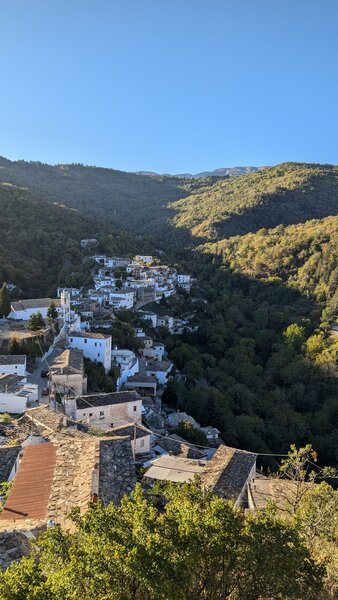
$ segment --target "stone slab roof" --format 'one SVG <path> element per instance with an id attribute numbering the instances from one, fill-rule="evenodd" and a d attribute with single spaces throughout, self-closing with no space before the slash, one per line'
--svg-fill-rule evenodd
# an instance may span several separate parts
<path id="1" fill-rule="evenodd" d="M 148 362 L 148 363 L 145 368 L 147 372 L 148 371 L 166 372 L 171 369 L 173 365 L 170 362 L 166 361 L 155 361 L 153 362 Z"/>
<path id="2" fill-rule="evenodd" d="M 67 528 L 73 527 L 67 516 L 70 509 L 75 506 L 79 507 L 82 514 L 87 508 L 93 493 L 97 493 L 105 505 L 111 502 L 119 502 L 125 494 L 129 493 L 134 489 L 136 478 L 131 446 L 129 437 L 123 436 L 108 438 L 98 438 L 89 436 L 72 438 L 59 436 L 51 442 L 28 446 L 24 450 L 23 458 L 3 511 L 0 515 L 0 525 L 9 527 L 26 520 L 45 522 L 50 519 Z"/>
<path id="3" fill-rule="evenodd" d="M 69 339 L 70 338 L 81 338 L 102 339 L 109 339 L 111 336 L 104 334 L 100 333 L 88 332 L 81 332 L 73 331 L 68 334 Z"/>
<path id="4" fill-rule="evenodd" d="M 0 355 L 0 365 L 25 364 L 26 362 L 26 355 Z"/>
<path id="5" fill-rule="evenodd" d="M 21 445 L 13 446 L 6 445 L 4 446 L 0 446 L 0 483 L 7 482 L 10 475 L 13 467 L 17 459 L 18 455 L 21 450 Z"/>
<path id="6" fill-rule="evenodd" d="M 191 445 L 187 444 L 185 440 L 176 434 L 172 434 L 164 438 L 162 437 L 157 440 L 157 445 L 175 456 L 178 456 L 186 458 L 197 459 L 203 458 L 204 455 L 202 451 L 195 447 Z"/>
<path id="7" fill-rule="evenodd" d="M 202 485 L 207 488 L 211 489 L 222 498 L 236 502 L 243 489 L 256 462 L 256 455 L 252 453 L 225 446 L 220 446 L 210 461 L 208 461 L 205 471 L 201 477 Z"/>
<path id="8" fill-rule="evenodd" d="M 29 430 L 34 434 L 40 435 L 43 437 L 49 437 L 63 428 L 67 426 L 75 426 L 74 422 L 70 417 L 66 417 L 63 413 L 47 405 L 42 405 L 35 408 L 27 409 L 25 413 L 18 421 L 18 426 L 24 429 Z"/>
<path id="9" fill-rule="evenodd" d="M 24 383 L 25 378 L 24 376 L 20 376 L 13 374 L 3 374 L 1 375 L 0 376 L 0 392 L 9 392 L 9 393 L 17 391 L 21 386 L 22 383 Z"/>
<path id="10" fill-rule="evenodd" d="M 82 350 L 72 349 L 67 349 L 56 357 L 53 361 L 49 368 L 53 375 L 61 375 L 84 374 L 84 359 Z"/>
<path id="11" fill-rule="evenodd" d="M 272 503 L 276 505 L 279 510 L 283 511 L 291 507 L 292 502 L 299 491 L 296 483 L 290 480 L 275 478 L 270 478 L 257 474 L 251 482 L 250 482 L 248 491 L 249 499 L 249 506 L 252 510 L 259 511 L 264 511 L 267 507 L 268 503 Z"/>
<path id="12" fill-rule="evenodd" d="M 137 374 L 128 377 L 126 383 L 131 382 L 150 383 L 156 383 L 157 379 L 156 380 L 156 376 L 152 375 Z"/>
<path id="13" fill-rule="evenodd" d="M 61 305 L 61 299 L 41 298 L 37 299 L 31 299 L 21 300 L 16 302 L 12 302 L 11 305 L 13 311 L 22 311 L 28 309 L 49 308 L 52 302 L 54 303 L 56 307 Z"/>
<path id="14" fill-rule="evenodd" d="M 114 427 L 108 435 L 113 434 L 121 436 L 127 436 L 131 439 L 133 439 L 134 438 L 135 428 L 133 425 L 125 425 L 127 426 L 121 425 L 123 426 Z M 137 425 L 136 430 L 136 439 L 142 438 L 151 435 L 149 431 L 140 425 Z"/>
<path id="15" fill-rule="evenodd" d="M 141 397 L 137 392 L 131 391 L 125 391 L 121 392 L 105 393 L 96 394 L 92 394 L 81 396 L 82 397 L 76 396 L 76 403 L 77 409 L 84 409 L 92 407 L 96 407 L 126 403 L 140 401 Z"/>

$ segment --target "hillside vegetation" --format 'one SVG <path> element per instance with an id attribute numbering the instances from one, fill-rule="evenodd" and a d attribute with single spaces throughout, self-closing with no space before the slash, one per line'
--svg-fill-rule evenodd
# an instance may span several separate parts
<path id="1" fill-rule="evenodd" d="M 120 227 L 126 227 L 139 235 L 152 235 L 164 245 L 194 246 L 202 241 L 213 241 L 257 231 L 262 228 L 273 228 L 281 224 L 290 225 L 338 214 L 338 167 L 330 165 L 316 165 L 301 163 L 287 163 L 237 177 L 210 177 L 203 179 L 191 179 L 154 175 L 144 175 L 73 164 L 52 166 L 36 162 L 10 161 L 0 157 L 0 182 L 8 182 L 29 189 L 34 196 L 67 205 L 86 215 L 91 215 Z"/>
<path id="2" fill-rule="evenodd" d="M 45 201 L 25 189 L 8 184 L 0 184 L 1 243 L 0 262 L 0 280 L 12 283 L 22 290 L 24 295 L 37 296 L 52 292 L 56 285 L 67 282 L 81 267 L 82 255 L 80 244 L 81 238 L 98 236 L 103 246 L 108 248 L 113 252 L 134 250 L 131 240 L 124 232 L 114 230 L 93 219 L 83 216 L 77 211 L 58 204 Z"/>
<path id="3" fill-rule="evenodd" d="M 185 230 L 194 237 L 210 240 L 215 240 L 256 231 L 262 228 L 272 228 L 282 224 L 286 225 L 300 223 L 316 218 L 338 214 L 338 167 L 329 165 L 316 165 L 297 163 L 286 163 L 239 177 L 221 180 L 203 185 L 188 196 L 171 204 L 170 208 L 177 213 L 172 220 L 174 226 Z"/>
<path id="4" fill-rule="evenodd" d="M 262 229 L 255 233 L 232 237 L 213 244 L 207 244 L 203 247 L 203 251 L 221 256 L 223 266 L 237 272 L 263 280 L 279 277 L 280 281 L 299 290 L 308 297 L 313 296 L 316 300 L 338 310 L 338 215 L 320 220 L 311 220 L 301 224 L 286 226 L 280 225 L 272 230 Z"/>
<path id="5" fill-rule="evenodd" d="M 0 157 L 0 182 L 8 182 L 28 188 L 32 193 L 49 200 L 57 201 L 76 209 L 85 214 L 91 214 L 120 226 L 126 226 L 144 233 L 153 233 L 148 221 L 156 221 L 160 210 L 162 223 L 167 218 L 165 206 L 170 202 L 183 197 L 188 193 L 183 187 L 187 185 L 189 191 L 199 185 L 196 181 L 187 183 L 184 179 L 155 175 L 148 176 L 109 169 L 85 166 L 78 164 L 52 166 L 38 162 L 12 161 Z"/>

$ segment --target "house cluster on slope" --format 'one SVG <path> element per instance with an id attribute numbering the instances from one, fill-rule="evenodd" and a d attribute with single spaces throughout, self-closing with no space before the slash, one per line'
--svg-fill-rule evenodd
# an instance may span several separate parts
<path id="1" fill-rule="evenodd" d="M 256 502 L 262 504 L 261 495 L 255 500 L 256 454 L 225 446 L 217 429 L 211 426 L 203 427 L 187 413 L 162 410 L 161 396 L 174 371 L 174 366 L 168 358 L 164 344 L 158 340 L 162 327 L 174 334 L 190 328 L 189 321 L 141 308 L 149 302 L 157 302 L 176 293 L 180 287 L 188 293 L 193 282 L 190 275 L 179 274 L 174 268 L 156 264 L 152 256 L 138 255 L 132 260 L 96 255 L 91 257 L 98 265 L 93 274 L 94 288 L 84 291 L 77 288 L 58 288 L 56 299 L 45 298 L 13 302 L 9 316 L 3 326 L 12 336 L 14 324 L 16 337 L 34 336 L 25 325 L 32 315 L 39 313 L 46 322 L 46 328 L 35 334 L 48 340 L 48 312 L 52 304 L 57 315 L 58 331 L 41 362 L 46 396 L 39 397 L 39 384 L 33 381 L 27 370 L 27 359 L 24 354 L 0 354 L 0 413 L 15 413 L 16 419 L 0 421 L 0 483 L 9 482 L 11 486 L 7 499 L 0 501 L 0 568 L 4 568 L 11 562 L 29 551 L 29 541 L 50 527 L 58 525 L 69 530 L 73 526 L 68 517 L 69 510 L 76 505 L 83 514 L 90 502 L 100 501 L 106 506 L 111 502 L 118 503 L 124 495 L 132 492 L 138 477 L 147 493 L 157 481 L 188 482 L 198 476 L 203 487 L 242 508 Z M 133 329 L 138 349 L 117 347 L 111 334 L 116 311 L 123 309 L 138 310 L 139 325 Z M 89 392 L 85 359 L 103 367 L 106 374 L 111 374 L 113 369 L 116 376 L 116 392 Z M 174 432 L 184 423 L 206 436 L 206 446 L 195 446 Z M 84 249 L 97 246 L 94 239 L 82 240 Z"/>

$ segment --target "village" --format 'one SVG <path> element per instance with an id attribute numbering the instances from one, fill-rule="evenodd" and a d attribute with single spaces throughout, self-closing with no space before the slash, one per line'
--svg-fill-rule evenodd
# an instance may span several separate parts
<path id="1" fill-rule="evenodd" d="M 0 523 L 1 569 L 27 552 L 27 541 L 52 526 L 72 527 L 67 514 L 76 505 L 84 512 L 89 502 L 118 503 L 124 495 L 132 492 L 137 481 L 150 493 L 156 482 L 188 483 L 198 476 L 203 486 L 242 509 L 263 510 L 276 492 L 269 479 L 256 470 L 256 454 L 227 446 L 215 426 L 201 426 L 190 414 L 164 406 L 162 396 L 169 382 L 182 376 L 168 357 L 166 347 L 158 335 L 164 330 L 173 336 L 196 327 L 188 318 L 176 318 L 166 310 L 168 299 L 180 294 L 189 295 L 196 281 L 188 274 L 179 274 L 175 268 L 160 264 L 160 260 L 152 256 L 138 255 L 131 259 L 96 254 L 89 257 L 97 265 L 93 271 L 93 286 L 88 288 L 58 288 L 55 298 L 30 299 L 11 302 L 10 314 L 0 324 L 0 482 L 8 490 L 0 499 Z M 123 347 L 115 342 L 121 323 L 119 314 L 133 314 L 132 335 Z M 14 352 L 24 339 L 41 349 L 37 357 Z M 181 434 L 193 432 L 203 443 L 191 443 Z M 99 373 L 105 387 L 104 392 L 95 381 Z M 94 240 L 82 240 L 82 246 L 91 245 Z"/>

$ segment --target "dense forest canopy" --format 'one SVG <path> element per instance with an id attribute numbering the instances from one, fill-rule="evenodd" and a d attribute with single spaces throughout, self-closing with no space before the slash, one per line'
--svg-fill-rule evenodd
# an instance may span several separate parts
<path id="1" fill-rule="evenodd" d="M 57 285 L 63 284 L 82 268 L 81 264 L 83 257 L 80 245 L 81 238 L 98 237 L 100 244 L 112 253 L 118 253 L 128 251 L 136 251 L 137 247 L 128 234 L 105 224 L 58 203 L 47 202 L 28 190 L 8 183 L 0 185 L 1 242 L 0 263 L 0 282 L 6 281 L 18 287 L 25 295 L 36 296 L 52 293 Z"/>

